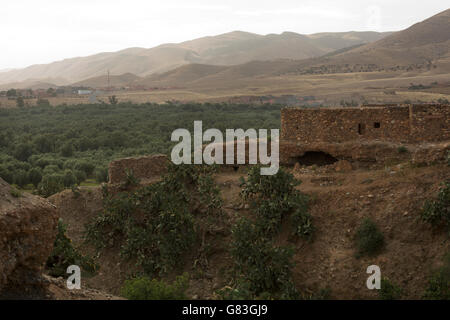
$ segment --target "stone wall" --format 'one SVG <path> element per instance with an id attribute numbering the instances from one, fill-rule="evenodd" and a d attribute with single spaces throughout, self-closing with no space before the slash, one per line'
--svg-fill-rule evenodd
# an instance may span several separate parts
<path id="1" fill-rule="evenodd" d="M 410 150 L 415 145 L 426 143 L 439 143 L 450 141 L 450 105 L 421 105 L 385 106 L 366 106 L 355 108 L 286 108 L 281 111 L 281 128 L 280 151 L 281 163 L 292 163 L 298 157 L 309 151 L 325 152 L 339 159 L 378 161 L 385 160 L 390 157 L 396 157 L 397 150 L 400 145 L 408 145 Z"/>
<path id="2" fill-rule="evenodd" d="M 450 140 L 450 105 L 408 105 L 406 106 L 369 106 L 357 108 L 286 108 L 281 111 L 281 136 L 283 140 L 296 141 L 303 143 L 324 142 L 340 143 L 350 141 L 367 141 L 376 140 L 388 142 L 406 143 L 413 142 L 434 142 Z"/>
<path id="3" fill-rule="evenodd" d="M 167 172 L 167 166 L 170 161 L 166 155 L 154 155 L 152 156 L 146 156 L 135 158 L 131 157 L 129 158 L 125 158 L 113 161 L 109 165 L 109 183 L 113 184 L 117 184 L 125 182 L 127 177 L 126 170 L 130 170 L 137 179 L 146 180 L 159 177 L 161 175 Z"/>

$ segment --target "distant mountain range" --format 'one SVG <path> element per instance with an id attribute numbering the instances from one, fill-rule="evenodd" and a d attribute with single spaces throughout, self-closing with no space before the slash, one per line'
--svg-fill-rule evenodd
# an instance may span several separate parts
<path id="1" fill-rule="evenodd" d="M 311 74 L 386 71 L 398 71 L 434 74 L 441 73 L 450 73 L 450 9 L 429 18 L 402 31 L 385 33 L 369 32 L 321 33 L 306 35 L 289 32 L 278 34 L 261 35 L 238 31 L 210 37 L 201 38 L 176 44 L 165 44 L 150 49 L 138 48 L 131 48 L 116 52 L 99 54 L 86 57 L 68 59 L 44 65 L 35 65 L 22 69 L 16 69 L 0 73 L 0 87 L 35 87 L 41 85 L 65 85 L 70 83 L 78 86 L 103 87 L 107 85 L 107 69 L 110 73 L 110 85 L 115 86 L 140 85 L 153 87 L 223 87 L 241 81 L 249 81 L 262 77 L 273 77 L 294 74 Z"/>
<path id="2" fill-rule="evenodd" d="M 176 44 L 164 44 L 150 49 L 140 48 L 131 48 L 115 52 L 98 54 L 85 57 L 73 58 L 42 65 L 33 65 L 26 68 L 10 70 L 0 73 L 0 83 L 15 83 L 27 80 L 61 79 L 56 85 L 76 82 L 95 77 L 105 76 L 108 69 L 112 75 L 118 75 L 130 73 L 142 77 L 157 73 L 165 72 L 187 64 L 205 64 L 227 66 L 245 63 L 255 60 L 302 59 L 317 57 L 336 50 L 355 45 L 367 43 L 378 40 L 391 33 L 364 32 L 322 33 L 310 35 L 303 35 L 291 32 L 286 32 L 279 34 L 261 35 L 239 31 L 235 31 L 221 35 L 205 37 Z"/>
<path id="3" fill-rule="evenodd" d="M 192 64 L 180 67 L 162 74 L 155 74 L 134 82 L 134 84 L 144 84 L 148 86 L 178 86 L 183 85 L 189 87 L 222 87 L 232 83 L 260 77 L 279 76 L 290 74 L 312 74 L 378 71 L 397 71 L 427 73 L 429 74 L 450 73 L 450 9 L 414 25 L 404 30 L 390 34 L 376 41 L 344 48 L 317 57 L 299 60 L 291 59 L 281 59 L 269 61 L 251 61 L 243 64 L 223 67 L 198 64 Z M 317 39 L 323 39 L 324 34 L 320 34 Z"/>

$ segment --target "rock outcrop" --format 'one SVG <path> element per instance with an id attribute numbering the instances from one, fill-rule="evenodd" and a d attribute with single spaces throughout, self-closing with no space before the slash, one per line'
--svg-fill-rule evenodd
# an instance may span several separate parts
<path id="1" fill-rule="evenodd" d="M 56 208 L 45 199 L 25 193 L 21 193 L 0 179 L 0 292 L 5 291 L 9 288 L 17 289 L 22 287 L 26 288 L 31 284 L 36 283 L 48 257 L 52 250 L 57 231 L 56 229 L 58 218 Z"/>

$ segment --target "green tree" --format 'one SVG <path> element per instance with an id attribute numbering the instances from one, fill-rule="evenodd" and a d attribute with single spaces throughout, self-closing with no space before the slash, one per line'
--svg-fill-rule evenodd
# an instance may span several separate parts
<path id="1" fill-rule="evenodd" d="M 48 197 L 52 195 L 62 191 L 64 188 L 64 180 L 62 176 L 55 174 L 51 174 L 53 175 L 46 175 L 43 177 L 41 182 L 38 187 L 38 192 L 41 196 L 46 197 Z"/>
<path id="2" fill-rule="evenodd" d="M 16 103 L 17 107 L 22 108 L 25 106 L 24 99 L 21 97 L 17 97 L 16 99 Z"/>
<path id="3" fill-rule="evenodd" d="M 38 184 L 41 182 L 42 178 L 42 174 L 40 169 L 36 167 L 29 170 L 31 171 L 28 172 L 28 176 L 30 183 L 32 183 L 37 189 Z"/>
<path id="4" fill-rule="evenodd" d="M 73 155 L 73 147 L 71 143 L 69 142 L 67 143 L 65 143 L 61 148 L 61 155 L 64 157 L 72 157 Z"/>
<path id="5" fill-rule="evenodd" d="M 6 94 L 7 97 L 15 97 L 17 96 L 17 92 L 16 89 L 9 89 Z"/>
<path id="6" fill-rule="evenodd" d="M 114 95 L 110 96 L 108 98 L 110 104 L 112 105 L 116 105 L 118 102 L 118 100 L 116 96 Z"/>
<path id="7" fill-rule="evenodd" d="M 33 148 L 31 144 L 25 143 L 21 143 L 23 144 L 19 144 L 15 149 L 14 156 L 17 160 L 23 161 L 27 161 L 29 157 L 33 154 Z"/>
<path id="8" fill-rule="evenodd" d="M 14 174 L 14 183 L 21 187 L 22 188 L 27 184 L 29 183 L 28 175 L 26 171 L 22 169 L 18 169 L 20 170 L 16 170 Z"/>

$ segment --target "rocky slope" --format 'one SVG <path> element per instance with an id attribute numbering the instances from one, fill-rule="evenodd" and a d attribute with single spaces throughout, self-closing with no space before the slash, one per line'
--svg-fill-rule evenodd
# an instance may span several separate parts
<path id="1" fill-rule="evenodd" d="M 0 291 L 5 294 L 10 290 L 15 290 L 23 287 L 28 288 L 34 284 L 39 284 L 40 280 L 40 274 L 48 257 L 51 253 L 56 235 L 56 227 L 58 219 L 58 214 L 55 206 L 42 198 L 25 193 L 21 193 L 0 179 Z"/>

